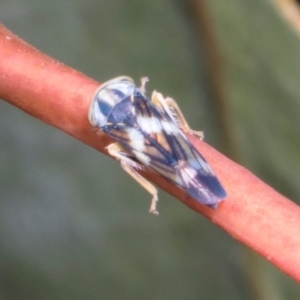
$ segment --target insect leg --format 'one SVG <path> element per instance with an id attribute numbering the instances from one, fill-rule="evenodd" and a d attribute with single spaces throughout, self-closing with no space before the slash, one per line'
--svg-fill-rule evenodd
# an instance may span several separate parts
<path id="1" fill-rule="evenodd" d="M 149 80 L 148 77 L 142 77 L 141 80 L 141 87 L 139 89 L 142 93 L 143 94 L 145 95 L 146 93 L 146 84 Z"/>
<path id="2" fill-rule="evenodd" d="M 113 143 L 115 144 L 110 144 L 107 148 L 108 151 L 110 155 L 114 156 L 116 159 L 120 161 L 120 164 L 123 169 L 134 179 L 152 195 L 152 198 L 149 213 L 156 215 L 160 214 L 159 213 L 156 209 L 157 200 L 158 202 L 157 190 L 154 186 L 138 173 L 134 168 L 140 169 L 144 167 L 138 163 L 130 158 L 130 157 L 126 155 L 126 151 L 117 143 Z"/>
<path id="3" fill-rule="evenodd" d="M 172 119 L 179 126 L 182 131 L 188 133 L 192 134 L 202 140 L 204 139 L 204 135 L 202 131 L 195 131 L 190 128 L 183 114 L 180 109 L 175 100 L 169 97 L 165 98 L 163 97 L 161 93 L 154 91 L 152 95 L 151 101 L 157 106 L 163 109 Z"/>

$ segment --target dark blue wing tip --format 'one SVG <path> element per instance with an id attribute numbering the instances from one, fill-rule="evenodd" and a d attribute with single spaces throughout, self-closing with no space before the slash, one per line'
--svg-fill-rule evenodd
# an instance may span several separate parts
<path id="1" fill-rule="evenodd" d="M 218 199 L 215 203 L 209 204 L 206 205 L 213 209 L 217 209 L 218 204 L 224 200 L 227 196 L 227 194 L 223 187 L 220 185 L 219 184 L 218 188 L 213 190 L 213 192 Z"/>
<path id="2" fill-rule="evenodd" d="M 217 209 L 217 207 L 219 203 L 219 202 L 214 204 L 208 205 L 207 206 L 213 209 Z"/>
<path id="3" fill-rule="evenodd" d="M 221 199 L 225 199 L 227 197 L 227 193 L 226 192 L 220 183 L 219 186 L 213 190 L 213 192 L 217 197 Z"/>
<path id="4" fill-rule="evenodd" d="M 188 187 L 187 190 L 190 196 L 196 200 L 197 201 L 213 209 L 216 209 L 219 203 L 225 199 L 227 195 L 225 191 L 221 185 L 218 185 L 213 188 L 215 189 L 206 190 L 206 192 L 203 192 L 203 189 L 199 189 L 192 186 Z"/>
<path id="5" fill-rule="evenodd" d="M 209 176 L 206 174 L 199 173 L 197 177 L 198 180 L 203 184 L 205 188 L 207 188 L 214 197 L 214 198 L 218 198 L 218 200 L 216 202 L 220 202 L 218 201 L 219 200 L 221 200 L 227 197 L 227 194 L 225 190 L 221 184 L 216 176 Z"/>
<path id="6" fill-rule="evenodd" d="M 218 201 L 214 203 L 210 204 L 207 204 L 205 205 L 213 209 L 217 209 L 218 206 L 220 202 L 221 202 L 225 199 L 223 197 L 222 199 L 218 199 Z"/>

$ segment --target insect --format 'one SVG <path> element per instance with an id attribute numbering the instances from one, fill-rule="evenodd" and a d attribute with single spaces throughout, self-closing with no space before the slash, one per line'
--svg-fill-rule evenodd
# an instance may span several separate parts
<path id="1" fill-rule="evenodd" d="M 188 140 L 185 133 L 191 133 L 203 140 L 203 133 L 191 130 L 177 104 L 172 98 L 164 98 L 161 93 L 154 91 L 150 101 L 145 95 L 145 85 L 148 80 L 146 77 L 141 79 L 141 87 L 137 88 L 132 78 L 121 76 L 108 81 L 101 85 L 95 94 L 89 109 L 89 121 L 94 128 L 101 129 L 117 142 L 107 146 L 108 153 L 119 161 L 122 168 L 148 191 L 152 195 L 152 199 L 149 212 L 157 215 L 156 204 L 158 200 L 157 190 L 154 186 L 138 173 L 138 169 L 150 169 L 158 173 L 187 192 L 190 196 L 201 203 L 216 209 L 219 202 L 226 197 L 226 192 L 204 158 Z"/>

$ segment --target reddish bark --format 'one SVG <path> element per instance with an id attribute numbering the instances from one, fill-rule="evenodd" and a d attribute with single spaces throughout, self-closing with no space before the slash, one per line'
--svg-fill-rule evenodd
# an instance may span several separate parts
<path id="1" fill-rule="evenodd" d="M 215 211 L 202 205 L 190 198 L 182 191 L 154 173 L 143 172 L 144 176 L 194 210 L 200 213 L 225 230 L 233 237 L 251 248 L 300 283 L 300 210 L 298 206 L 278 193 L 245 169 L 230 160 L 205 143 L 191 136 L 190 139 L 195 146 L 206 158 L 220 179 L 228 193 L 228 198 L 220 204 Z M 92 147 L 106 154 L 105 147 L 110 143 L 110 139 L 104 134 L 99 135 L 91 131 L 87 118 L 90 101 L 99 83 L 43 54 L 14 35 L 0 24 L 0 97 L 38 119 L 61 130 Z"/>

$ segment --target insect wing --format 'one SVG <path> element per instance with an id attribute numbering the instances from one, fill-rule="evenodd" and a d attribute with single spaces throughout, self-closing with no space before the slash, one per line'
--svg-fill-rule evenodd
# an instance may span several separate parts
<path id="1" fill-rule="evenodd" d="M 147 99 L 141 95 L 136 94 L 134 104 L 136 111 L 137 121 L 143 132 L 145 137 L 145 145 L 144 152 L 149 157 L 150 167 L 171 181 L 180 186 L 185 190 L 196 200 L 204 204 L 214 207 L 223 199 L 226 197 L 226 192 L 204 158 L 189 141 L 181 130 L 177 126 L 168 114 L 168 113 L 156 107 Z"/>
<path id="2" fill-rule="evenodd" d="M 184 183 L 184 187 L 191 196 L 195 199 L 204 204 L 215 208 L 220 201 L 226 197 L 226 192 L 213 172 L 206 161 L 198 151 L 195 148 L 191 150 L 194 152 L 193 156 L 189 156 L 187 161 L 179 166 L 177 170 L 177 173 L 181 178 Z"/>

